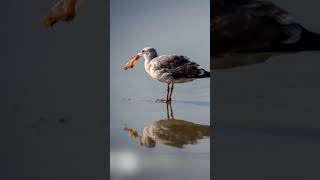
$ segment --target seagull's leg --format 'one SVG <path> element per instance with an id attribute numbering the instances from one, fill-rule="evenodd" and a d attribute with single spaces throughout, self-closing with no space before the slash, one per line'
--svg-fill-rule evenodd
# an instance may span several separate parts
<path id="1" fill-rule="evenodd" d="M 172 94 L 174 87 L 174 83 L 172 83 L 170 91 L 169 100 L 167 101 L 171 101 Z"/>
<path id="2" fill-rule="evenodd" d="M 174 119 L 174 117 L 171 103 L 170 101 L 168 104 L 170 108 L 170 113 L 169 117 L 171 115 L 170 119 Z"/>
<path id="3" fill-rule="evenodd" d="M 170 85 L 168 82 L 167 87 L 166 97 L 159 100 L 162 102 L 166 102 L 167 103 L 169 98 L 170 90 L 170 86 L 168 85 Z"/>
<path id="4" fill-rule="evenodd" d="M 167 119 L 170 119 L 169 110 L 169 103 L 166 103 L 166 109 L 167 115 Z"/>
<path id="5" fill-rule="evenodd" d="M 169 101 L 170 89 L 170 84 L 168 82 L 167 87 L 166 99 L 165 102 L 168 102 Z"/>

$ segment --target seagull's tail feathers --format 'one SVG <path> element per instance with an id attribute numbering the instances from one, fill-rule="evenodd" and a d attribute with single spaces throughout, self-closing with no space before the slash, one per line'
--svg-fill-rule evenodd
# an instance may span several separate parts
<path id="1" fill-rule="evenodd" d="M 302 32 L 301 33 L 300 38 L 297 42 L 289 43 L 285 43 L 282 41 L 280 41 L 272 43 L 266 47 L 262 48 L 241 51 L 239 52 L 254 53 L 268 52 L 281 53 L 286 53 L 304 51 L 316 51 L 320 50 L 320 34 L 310 31 L 301 26 L 298 27 L 300 27 Z"/>
<path id="2" fill-rule="evenodd" d="M 315 51 L 320 50 L 320 34 L 304 29 L 301 40 L 297 43 L 297 49 L 299 49 L 303 51 Z"/>
<path id="3" fill-rule="evenodd" d="M 200 76 L 198 77 L 201 78 L 210 78 L 210 72 L 209 72 L 205 70 L 204 69 L 204 73 Z"/>

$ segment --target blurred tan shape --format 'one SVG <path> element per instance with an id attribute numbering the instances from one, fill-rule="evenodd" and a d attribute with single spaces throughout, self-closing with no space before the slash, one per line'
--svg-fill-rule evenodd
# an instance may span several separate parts
<path id="1" fill-rule="evenodd" d="M 42 22 L 45 27 L 50 27 L 54 26 L 57 22 L 62 21 L 69 21 L 73 20 L 76 14 L 76 11 L 80 3 L 80 0 L 58 0 L 50 10 L 49 10 L 47 15 L 42 18 Z"/>
<path id="2" fill-rule="evenodd" d="M 138 132 L 133 129 L 129 128 L 124 128 L 123 130 L 128 133 L 129 136 L 135 139 L 139 138 Z"/>

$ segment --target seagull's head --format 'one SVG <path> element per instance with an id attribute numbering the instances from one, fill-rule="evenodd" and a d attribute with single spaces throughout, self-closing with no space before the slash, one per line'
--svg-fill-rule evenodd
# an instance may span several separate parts
<path id="1" fill-rule="evenodd" d="M 157 53 L 157 52 L 154 48 L 150 47 L 146 47 L 142 49 L 141 52 L 140 51 L 137 55 L 140 57 L 144 57 L 145 60 L 150 60 L 158 56 Z"/>
<path id="2" fill-rule="evenodd" d="M 147 148 L 154 148 L 156 145 L 156 141 L 155 141 L 151 138 L 150 137 L 142 136 L 139 141 L 140 141 L 140 145 Z"/>
<path id="3" fill-rule="evenodd" d="M 141 57 L 142 57 L 146 60 L 148 61 L 158 56 L 156 50 L 154 48 L 148 47 L 146 47 L 142 49 L 141 52 L 137 53 L 136 55 L 132 56 L 129 62 L 124 65 L 124 70 L 126 70 L 134 67 L 134 66 L 139 59 Z"/>

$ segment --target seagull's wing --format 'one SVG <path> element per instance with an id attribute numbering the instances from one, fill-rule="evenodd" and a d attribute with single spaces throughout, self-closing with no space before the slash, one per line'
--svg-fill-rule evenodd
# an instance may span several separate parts
<path id="1" fill-rule="evenodd" d="M 163 73 L 169 73 L 174 79 L 189 78 L 200 78 L 205 76 L 203 75 L 208 75 L 207 72 L 201 66 L 194 62 L 190 61 L 188 57 L 184 56 L 174 55 L 162 55 L 152 60 L 154 63 L 154 70 L 156 71 L 160 71 Z"/>
<path id="2" fill-rule="evenodd" d="M 58 22 L 59 21 L 68 21 L 72 20 L 75 16 L 76 14 L 76 10 L 78 7 L 80 3 L 80 0 L 58 0 L 54 5 L 49 11 L 47 15 L 43 18 L 43 24 L 48 27 L 51 26 L 52 26 Z"/>
<path id="3" fill-rule="evenodd" d="M 262 0 L 214 0 L 211 7 L 211 33 L 214 36 L 211 36 L 212 50 L 211 54 L 216 55 L 222 54 L 226 52 L 235 52 L 245 50 L 252 50 L 268 48 L 276 46 L 280 46 L 280 44 L 288 44 L 297 42 L 301 37 L 303 30 L 302 26 L 294 22 L 288 13 L 288 12 L 278 7 L 274 4 L 270 2 Z"/>

